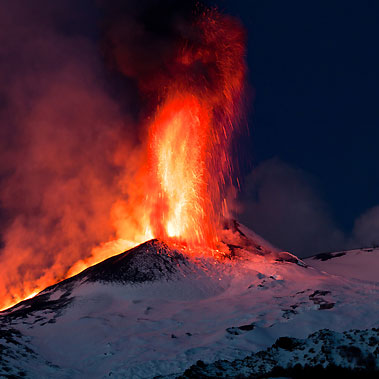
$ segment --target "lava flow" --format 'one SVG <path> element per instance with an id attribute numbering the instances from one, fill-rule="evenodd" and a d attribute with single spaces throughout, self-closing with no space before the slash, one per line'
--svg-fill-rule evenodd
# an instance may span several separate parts
<path id="1" fill-rule="evenodd" d="M 114 231 L 114 238 L 92 249 L 91 255 L 72 262 L 71 269 L 64 271 L 64 263 L 57 264 L 56 272 L 41 272 L 39 276 L 23 284 L 23 288 L 10 288 L 9 296 L 0 303 L 2 308 L 50 285 L 56 280 L 67 278 L 91 265 L 152 238 L 174 241 L 203 252 L 217 251 L 220 244 L 219 233 L 223 218 L 228 216 L 228 199 L 233 192 L 235 174 L 232 159 L 230 155 L 232 138 L 236 132 L 241 114 L 241 102 L 245 73 L 244 55 L 245 51 L 244 32 L 238 22 L 212 9 L 200 14 L 187 31 L 177 40 L 175 49 L 165 66 L 165 70 L 138 80 L 141 93 L 155 102 L 155 111 L 147 116 L 144 122 L 144 143 L 136 157 L 127 157 L 121 140 L 115 155 L 115 160 L 122 160 L 128 169 L 119 182 L 122 196 L 114 200 L 110 215 L 110 224 Z M 128 76 L 128 69 L 123 68 L 124 74 Z"/>

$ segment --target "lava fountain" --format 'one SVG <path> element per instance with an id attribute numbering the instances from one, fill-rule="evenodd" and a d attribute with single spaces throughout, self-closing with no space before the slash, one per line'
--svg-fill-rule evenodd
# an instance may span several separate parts
<path id="1" fill-rule="evenodd" d="M 5 308 L 33 294 L 94 264 L 152 238 L 158 238 L 180 244 L 194 253 L 213 255 L 220 249 L 220 233 L 223 218 L 228 217 L 230 194 L 235 192 L 234 186 L 236 175 L 231 156 L 232 136 L 238 132 L 241 113 L 245 73 L 245 32 L 237 21 L 214 10 L 206 10 L 199 13 L 190 25 L 183 29 L 164 65 L 149 74 L 140 76 L 136 79 L 141 94 L 149 100 L 149 111 L 143 121 L 143 143 L 138 153 L 128 154 L 121 139 L 114 152 L 115 162 L 125 164 L 125 173 L 119 178 L 120 196 L 114 199 L 110 212 L 109 224 L 114 231 L 112 239 L 93 248 L 90 254 L 74 261 L 62 254 L 50 267 L 41 270 L 39 275 L 32 274 L 19 285 L 8 285 L 8 296 L 0 301 L 0 307 Z M 133 76 L 128 69 L 128 64 L 123 64 L 119 70 L 127 76 Z"/>
<path id="2" fill-rule="evenodd" d="M 235 174 L 230 152 L 232 137 L 238 127 L 241 114 L 241 101 L 245 74 L 244 51 L 244 33 L 238 22 L 213 10 L 202 13 L 193 27 L 196 33 L 178 43 L 177 52 L 166 73 L 161 74 L 154 78 L 153 90 L 150 86 L 147 91 L 154 92 L 159 100 L 155 112 L 147 124 L 147 146 L 142 164 L 133 181 L 137 183 L 131 190 L 129 183 L 130 177 L 125 178 L 128 198 L 125 202 L 119 202 L 114 208 L 115 222 L 118 226 L 118 236 L 124 240 L 133 240 L 135 235 L 165 239 L 172 238 L 191 246 L 215 248 L 219 241 L 219 232 L 222 219 L 228 216 L 228 195 L 233 187 Z"/>

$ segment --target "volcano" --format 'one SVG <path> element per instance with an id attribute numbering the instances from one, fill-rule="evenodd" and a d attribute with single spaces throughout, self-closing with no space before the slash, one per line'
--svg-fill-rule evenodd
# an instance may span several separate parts
<path id="1" fill-rule="evenodd" d="M 258 377 L 271 371 L 278 365 L 287 370 L 298 364 L 325 367 L 332 363 L 351 370 L 377 370 L 379 362 L 378 335 L 378 328 L 379 296 L 379 282 L 355 277 L 353 268 L 348 272 L 346 264 L 341 263 L 341 272 L 337 272 L 338 260 L 348 261 L 351 268 L 353 260 L 379 263 L 379 249 L 335 253 L 313 257 L 303 261 L 288 253 L 280 251 L 234 220 L 228 224 L 223 233 L 223 241 L 229 253 L 218 259 L 210 258 L 208 254 L 192 256 L 185 247 L 154 239 L 88 268 L 79 274 L 47 288 L 32 299 L 26 300 L 1 313 L 1 349 L 0 372 L 2 376 L 26 376 L 30 378 L 105 377 L 131 378 L 176 377 L 249 376 Z M 336 260 L 331 273 L 327 272 L 327 261 Z"/>
<path id="2" fill-rule="evenodd" d="M 327 253 L 304 261 L 275 247 L 233 219 L 244 206 L 237 200 L 250 164 L 245 140 L 248 133 L 247 110 L 254 94 L 247 79 L 246 31 L 240 21 L 200 1 L 85 2 L 83 23 L 77 19 L 73 1 L 61 8 L 9 1 L 5 12 L 4 57 L 9 57 L 4 96 L 0 95 L 3 132 L 0 199 L 2 227 L 0 238 L 0 376 L 38 378 L 129 378 L 269 375 L 277 366 L 286 371 L 298 364 L 325 367 L 330 364 L 351 370 L 378 371 L 378 330 L 367 330 L 378 325 L 378 284 L 376 270 L 379 250 Z M 358 269 L 371 276 L 356 275 Z M 87 26 L 87 15 L 94 19 Z M 339 335 L 354 328 L 358 331 Z"/>

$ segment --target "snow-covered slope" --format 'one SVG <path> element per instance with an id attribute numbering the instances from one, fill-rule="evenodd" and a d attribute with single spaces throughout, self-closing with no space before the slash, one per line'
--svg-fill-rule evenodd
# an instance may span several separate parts
<path id="1" fill-rule="evenodd" d="M 379 281 L 379 248 L 365 248 L 359 249 L 338 252 L 330 253 L 324 253 L 316 255 L 305 260 L 309 265 L 331 274 L 364 280 Z"/>
<path id="2" fill-rule="evenodd" d="M 224 232 L 224 241 L 230 252 L 224 259 L 189 258 L 190 251 L 181 250 L 157 240 L 153 240 L 96 265 L 69 279 L 47 289 L 34 298 L 23 302 L 0 314 L 1 331 L 0 340 L 0 375 L 25 375 L 29 378 L 101 378 L 105 377 L 128 378 L 150 378 L 160 375 L 178 376 L 199 360 L 210 363 L 220 359 L 234 360 L 241 359 L 270 346 L 281 336 L 302 338 L 325 327 L 339 332 L 355 328 L 362 329 L 377 327 L 379 323 L 379 282 L 359 281 L 326 273 L 310 266 L 312 260 L 306 264 L 289 253 L 280 252 L 250 231 L 234 222 Z"/>

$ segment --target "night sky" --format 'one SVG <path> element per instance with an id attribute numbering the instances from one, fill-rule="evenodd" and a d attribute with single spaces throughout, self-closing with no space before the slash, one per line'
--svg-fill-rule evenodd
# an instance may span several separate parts
<path id="1" fill-rule="evenodd" d="M 379 96 L 379 55 L 377 39 L 379 35 L 379 3 L 374 1 L 319 1 L 315 2 L 293 1 L 225 1 L 220 2 L 221 8 L 241 19 L 248 32 L 248 60 L 250 83 L 256 95 L 248 120 L 251 133 L 249 150 L 251 162 L 261 172 L 248 178 L 245 201 L 250 201 L 253 195 L 254 203 L 241 216 L 243 221 L 284 248 L 303 254 L 326 250 L 376 243 L 379 239 L 379 212 L 374 212 L 358 233 L 354 226 L 358 217 L 379 203 L 378 187 L 379 183 L 378 156 L 379 126 L 379 108 L 377 104 Z M 306 226 L 309 222 L 326 223 L 331 229 L 327 232 L 317 225 L 319 233 L 311 232 Z M 264 188 L 271 188 L 274 198 L 266 200 L 258 187 L 250 188 L 253 183 Z M 303 232 L 310 237 L 301 243 L 293 239 Z M 305 211 L 302 202 L 311 202 L 316 209 Z M 280 180 L 282 174 L 287 180 Z"/>

